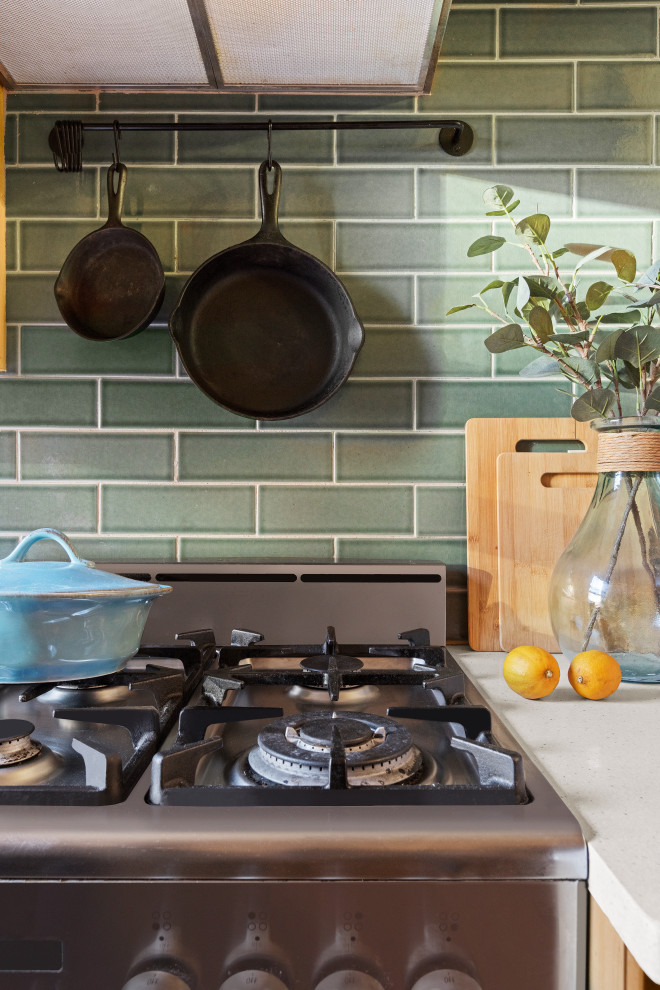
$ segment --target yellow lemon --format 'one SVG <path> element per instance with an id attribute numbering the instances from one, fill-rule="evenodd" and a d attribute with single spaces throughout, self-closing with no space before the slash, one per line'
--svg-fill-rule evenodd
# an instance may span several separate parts
<path id="1" fill-rule="evenodd" d="M 599 700 L 607 697 L 616 691 L 621 681 L 621 670 L 619 664 L 612 656 L 605 652 L 597 650 L 590 650 L 576 654 L 571 663 L 568 672 L 569 682 L 576 692 L 583 697 L 594 700 Z"/>
<path id="2" fill-rule="evenodd" d="M 559 680 L 560 672 L 556 659 L 547 651 L 539 647 L 531 646 L 518 646 L 509 652 L 504 662 L 503 675 L 509 687 L 515 692 L 529 699 L 538 699 L 549 695 L 555 688 Z"/>

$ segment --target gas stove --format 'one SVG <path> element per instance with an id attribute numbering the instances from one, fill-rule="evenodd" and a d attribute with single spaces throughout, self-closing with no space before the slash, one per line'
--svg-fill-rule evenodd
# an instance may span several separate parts
<path id="1" fill-rule="evenodd" d="M 0 691 L 0 984 L 8 990 L 112 990 L 433 990 L 446 985 L 458 990 L 576 990 L 583 987 L 586 851 L 578 825 L 545 779 L 486 708 L 445 644 L 445 572 L 442 565 L 238 563 L 191 565 L 115 564 L 106 568 L 173 586 L 173 594 L 153 604 L 141 650 L 118 675 L 66 684 L 6 685 Z"/>

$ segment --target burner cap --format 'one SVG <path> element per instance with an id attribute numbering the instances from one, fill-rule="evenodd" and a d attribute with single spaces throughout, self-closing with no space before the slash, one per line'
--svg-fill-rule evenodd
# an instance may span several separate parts
<path id="1" fill-rule="evenodd" d="M 35 727 L 31 722 L 21 719 L 0 719 L 0 745 L 14 741 L 25 736 L 29 736 L 33 732 Z"/>
<path id="2" fill-rule="evenodd" d="M 361 746 L 369 742 L 375 735 L 374 731 L 362 722 L 350 717 L 340 717 L 334 719 L 330 718 L 305 721 L 296 733 L 294 728 L 294 738 L 297 737 L 302 744 L 307 743 L 315 747 L 326 749 L 331 749 L 335 728 L 339 731 L 342 743 L 347 750 Z M 285 733 L 286 739 L 291 737 Z"/>

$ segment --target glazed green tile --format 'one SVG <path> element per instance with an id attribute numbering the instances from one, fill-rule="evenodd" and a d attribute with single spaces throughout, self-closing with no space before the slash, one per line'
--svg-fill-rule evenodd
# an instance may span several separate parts
<path id="1" fill-rule="evenodd" d="M 390 540 L 376 539 L 339 539 L 337 556 L 339 561 L 356 560 L 367 560 L 423 562 L 439 562 L 448 564 L 447 583 L 457 584 L 454 574 L 450 574 L 449 567 L 453 564 L 452 573 L 455 566 L 466 566 L 466 540 L 410 539 L 394 538 Z"/>
<path id="2" fill-rule="evenodd" d="M 7 270 L 14 270 L 17 266 L 17 224 L 9 220 L 6 224 L 6 266 Z"/>
<path id="3" fill-rule="evenodd" d="M 412 170 L 394 169 L 317 168 L 313 169 L 289 169 L 283 185 L 280 212 L 281 216 L 320 218 L 401 218 L 412 217 L 414 205 L 414 174 Z"/>
<path id="4" fill-rule="evenodd" d="M 18 370 L 19 334 L 18 328 L 14 326 L 7 326 L 6 354 L 6 363 L 7 367 L 5 372 L 0 372 L 0 376 L 6 374 L 16 374 Z"/>
<path id="5" fill-rule="evenodd" d="M 414 108 L 414 97 L 408 96 L 333 95 L 262 94 L 258 95 L 258 109 L 260 113 L 291 111 L 307 111 L 311 113 L 359 112 L 361 111 L 399 113 L 412 112 Z"/>
<path id="6" fill-rule="evenodd" d="M 259 230 L 259 221 L 247 221 L 181 221 L 178 225 L 178 262 L 180 271 L 191 271 L 214 254 L 250 238 Z M 331 267 L 333 263 L 334 239 L 332 224 L 328 222 L 304 222 L 286 221 L 280 225 L 282 233 L 295 245 L 312 254 Z"/>
<path id="7" fill-rule="evenodd" d="M 92 221 L 24 221 L 21 226 L 21 266 L 23 270 L 58 271 L 69 253 L 83 237 L 102 226 L 102 219 Z M 148 221 L 146 222 L 131 222 L 130 227 L 142 233 L 151 243 L 156 250 L 165 271 L 173 271 L 175 262 L 174 237 L 174 223 Z M 102 209 L 107 209 L 104 202 Z"/>
<path id="8" fill-rule="evenodd" d="M 183 481 L 209 480 L 250 480 L 254 481 L 275 480 L 291 481 L 296 480 L 332 480 L 332 441 L 330 435 L 308 434 L 286 435 L 280 433 L 269 435 L 264 433 L 243 435 L 229 434 L 183 434 L 179 438 L 179 479 Z"/>
<path id="9" fill-rule="evenodd" d="M 102 569 L 104 561 L 121 562 L 134 562 L 143 561 L 153 563 L 168 561 L 176 562 L 176 538 L 130 538 L 93 536 L 91 537 L 75 537 L 74 543 L 76 550 L 83 558 L 97 562 Z"/>
<path id="10" fill-rule="evenodd" d="M 657 41 L 657 7 L 650 6 L 629 10 L 625 8 L 592 10 L 582 8 L 557 10 L 509 9 L 504 6 L 501 11 L 500 26 L 500 56 L 506 57 L 532 58 L 598 56 L 655 56 Z"/>
<path id="11" fill-rule="evenodd" d="M 519 170 L 507 169 L 469 170 L 420 169 L 418 173 L 417 198 L 418 214 L 420 218 L 483 218 L 488 210 L 484 203 L 483 196 L 485 190 L 496 184 L 503 184 L 512 187 L 521 204 L 517 212 L 522 216 L 541 211 L 555 217 L 572 215 L 571 186 L 571 173 L 567 170 Z"/>
<path id="12" fill-rule="evenodd" d="M 397 328 L 391 327 L 369 327 L 366 333 L 364 345 L 358 356 L 354 372 L 357 376 L 414 377 L 488 375 L 490 371 L 490 357 L 483 344 L 486 331 L 471 329 L 455 329 L 431 330 L 414 327 Z"/>
<path id="13" fill-rule="evenodd" d="M 16 432 L 1 430 L 0 433 L 0 478 L 5 479 L 12 479 L 16 477 Z"/>
<path id="14" fill-rule="evenodd" d="M 173 479 L 173 437 L 164 435 L 135 435 L 103 433 L 28 433 L 21 436 L 21 477 L 25 480 L 154 480 L 165 481 Z"/>
<path id="15" fill-rule="evenodd" d="M 508 65 L 504 63 L 478 64 L 471 63 L 457 64 L 441 62 L 436 73 L 433 90 L 425 100 L 424 108 L 426 112 L 445 112 L 449 110 L 460 110 L 461 114 L 472 112 L 498 112 L 519 110 L 542 111 L 571 111 L 573 98 L 573 66 L 568 63 L 524 65 Z"/>
<path id="16" fill-rule="evenodd" d="M 157 163 L 174 162 L 174 133 L 165 131 L 144 132 L 123 130 L 120 139 L 120 156 L 128 167 L 128 185 L 132 182 L 133 172 L 131 166 L 138 163 Z M 22 114 L 19 120 L 19 162 L 24 163 L 33 163 L 53 164 L 53 155 L 48 142 L 49 133 L 62 114 Z M 110 166 L 114 150 L 114 137 L 111 130 L 85 130 L 82 156 L 85 166 L 94 165 Z M 130 123 L 150 122 L 173 122 L 174 116 L 142 117 L 132 114 Z M 94 114 L 94 122 L 112 124 L 113 116 Z"/>
<path id="17" fill-rule="evenodd" d="M 495 57 L 495 50 L 496 11 L 492 9 L 486 9 L 477 11 L 469 10 L 461 10 L 453 6 L 450 12 L 445 33 L 441 47 L 441 59 L 456 57 Z"/>
<path id="18" fill-rule="evenodd" d="M 618 63 L 609 61 L 601 63 L 597 62 L 585 62 L 578 65 L 578 77 L 577 101 L 579 109 L 594 110 L 657 110 L 657 94 L 660 83 L 660 62 L 626 62 Z"/>
<path id="19" fill-rule="evenodd" d="M 638 169 L 630 170 L 578 170 L 576 178 L 576 200 L 578 217 L 624 217 L 628 219 L 641 219 L 660 218 L 660 171 L 656 168 L 642 170 Z M 620 240 L 627 238 L 627 228 L 622 226 Z"/>
<path id="20" fill-rule="evenodd" d="M 251 428 L 255 421 L 232 414 L 207 398 L 195 385 L 188 381 L 174 382 L 138 382 L 105 381 L 102 386 L 102 425 L 108 427 L 151 427 L 160 428 L 213 427 Z"/>
<path id="21" fill-rule="evenodd" d="M 6 172 L 6 200 L 8 217 L 97 217 L 97 170 L 87 168 L 80 173 L 60 173 L 55 168 L 19 167 L 9 167 Z"/>
<path id="22" fill-rule="evenodd" d="M 176 168 L 145 167 L 132 169 L 126 189 L 124 212 L 126 217 L 136 216 L 174 218 L 217 217 L 245 217 L 254 215 L 254 176 L 252 170 L 226 168 L 214 170 L 206 168 L 181 170 Z"/>
<path id="23" fill-rule="evenodd" d="M 284 539 L 251 536 L 243 538 L 225 539 L 180 538 L 180 559 L 184 561 L 198 561 L 240 559 L 247 558 L 257 560 L 279 559 L 329 561 L 333 560 L 334 546 L 332 539 Z"/>
<path id="24" fill-rule="evenodd" d="M 490 271 L 490 255 L 481 255 L 471 258 L 467 258 L 467 249 L 474 240 L 490 233 L 490 224 L 485 221 L 481 223 L 448 224 L 427 222 L 370 223 L 337 222 L 337 271 L 413 270 L 418 271 L 457 268 Z"/>
<path id="25" fill-rule="evenodd" d="M 532 360 L 539 356 L 535 351 L 529 348 L 522 348 L 493 355 L 493 361 L 494 373 L 496 377 L 505 376 L 518 375 L 521 369 L 531 363 Z M 482 334 L 485 340 L 486 333 Z"/>
<path id="26" fill-rule="evenodd" d="M 463 428 L 466 420 L 475 417 L 499 417 L 568 416 L 570 409 L 570 397 L 560 392 L 554 384 L 541 384 L 537 381 L 500 383 L 474 380 L 470 382 L 418 382 L 417 407 L 418 429 L 441 428 Z"/>
<path id="27" fill-rule="evenodd" d="M 96 108 L 96 97 L 95 93 L 33 92 L 15 92 L 7 94 L 7 108 L 16 111 L 46 111 L 55 112 L 58 117 L 66 117 L 74 111 L 81 112 L 93 112 Z"/>
<path id="28" fill-rule="evenodd" d="M 447 156 L 440 147 L 438 141 L 439 130 L 432 128 L 417 128 L 415 129 L 389 130 L 385 129 L 341 131 L 337 133 L 337 154 L 339 163 L 359 163 L 372 164 L 403 163 L 412 165 L 427 164 L 445 164 Z M 490 117 L 466 115 L 462 117 L 473 128 L 475 139 L 470 153 L 462 160 L 470 164 L 491 163 L 492 121 Z M 428 97 L 420 97 L 417 105 L 420 113 L 437 115 L 433 108 L 427 106 Z M 340 117 L 340 119 L 357 119 Z"/>
<path id="29" fill-rule="evenodd" d="M 306 533 L 312 534 L 359 533 L 411 533 L 413 524 L 413 488 L 367 486 L 271 487 L 265 486 L 260 489 L 259 514 L 259 534 Z"/>
<path id="30" fill-rule="evenodd" d="M 436 481 L 461 480 L 464 476 L 464 437 L 458 436 L 410 435 L 406 436 L 368 435 L 339 435 L 336 441 L 337 481 Z"/>
<path id="31" fill-rule="evenodd" d="M 466 531 L 466 497 L 464 488 L 427 488 L 419 487 L 417 491 L 417 532 L 422 536 L 464 536 Z"/>
<path id="32" fill-rule="evenodd" d="M 652 245 L 652 223 L 638 220 L 631 222 L 624 227 L 618 222 L 601 222 L 581 219 L 576 221 L 566 220 L 557 220 L 552 223 L 548 243 L 553 251 L 569 243 L 587 244 L 596 247 L 600 245 L 626 248 L 634 253 L 640 265 L 645 268 L 651 263 Z M 495 271 L 520 271 L 532 271 L 525 255 L 516 245 L 507 244 L 494 254 Z M 584 274 L 594 271 L 603 271 L 615 276 L 614 268 L 610 262 L 597 259 L 586 264 L 581 270 Z M 559 263 L 562 268 L 571 271 L 581 258 L 573 253 L 564 256 Z M 494 226 L 498 235 L 505 236 L 512 230 L 500 222 Z"/>
<path id="33" fill-rule="evenodd" d="M 376 428 L 404 429 L 412 427 L 412 385 L 407 382 L 372 382 L 348 381 L 328 400 L 315 410 L 287 421 L 286 426 L 290 429 L 367 429 Z M 281 423 L 263 423 L 263 430 L 281 429 Z"/>
<path id="34" fill-rule="evenodd" d="M 30 275 L 8 272 L 7 277 L 7 321 L 15 323 L 54 322 L 61 320 L 61 316 L 55 300 L 54 291 L 55 275 Z"/>
<path id="35" fill-rule="evenodd" d="M 251 117 L 249 123 L 263 123 L 263 130 L 249 131 L 181 131 L 178 136 L 178 161 L 185 164 L 210 163 L 243 163 L 256 166 L 267 157 L 267 120 Z M 273 157 L 282 165 L 299 162 L 330 163 L 333 159 L 333 133 L 329 131 L 277 131 L 274 127 L 272 137 Z M 213 121 L 213 118 L 179 115 L 180 122 Z"/>
<path id="36" fill-rule="evenodd" d="M 576 116 L 498 117 L 496 132 L 496 161 L 501 164 L 534 164 L 540 161 L 566 165 L 599 163 L 612 164 L 651 164 L 653 148 L 651 117 L 592 117 L 585 115 Z"/>
<path id="37" fill-rule="evenodd" d="M 102 488 L 102 530 L 109 533 L 129 532 L 173 534 L 184 533 L 254 533 L 254 488 L 245 486 L 228 487 L 203 485 L 136 485 L 126 486 L 104 484 Z"/>
<path id="38" fill-rule="evenodd" d="M 174 373 L 174 350 L 170 335 L 166 327 L 151 327 L 132 337 L 100 344 L 83 338 L 66 327 L 56 326 L 24 326 L 21 331 L 22 349 L 22 370 L 25 374 L 120 375 L 165 375 Z"/>
<path id="39" fill-rule="evenodd" d="M 0 559 L 8 555 L 16 546 L 18 542 L 18 538 L 9 537 L 7 538 L 0 538 Z"/>
<path id="40" fill-rule="evenodd" d="M 8 114 L 5 119 L 5 131 L 4 156 L 6 164 L 14 164 L 17 159 L 17 116 Z"/>
<path id="41" fill-rule="evenodd" d="M 96 425 L 96 384 L 91 381 L 74 381 L 38 379 L 23 380 L 19 379 L 6 379 L 0 383 L 0 422 L 5 426 L 44 426 L 59 427 L 92 426 Z"/>
<path id="42" fill-rule="evenodd" d="M 154 318 L 153 323 L 158 324 L 167 323 L 168 319 L 178 300 L 182 289 L 188 278 L 188 275 L 173 275 L 166 272 L 165 283 L 165 293 L 163 301 L 160 308 Z"/>
<path id="43" fill-rule="evenodd" d="M 363 323 L 410 323 L 413 318 L 414 279 L 410 276 L 385 275 L 353 275 L 343 274 L 341 280 L 350 296 L 359 317 Z"/>
<path id="44" fill-rule="evenodd" d="M 472 296 L 483 288 L 487 281 L 483 273 L 479 275 L 458 275 L 418 276 L 418 321 L 423 324 L 430 323 L 443 323 L 451 327 L 466 323 L 476 323 L 483 324 L 486 316 L 479 308 L 472 308 L 447 317 L 448 310 L 456 306 L 469 304 L 472 300 Z"/>
<path id="45" fill-rule="evenodd" d="M 96 529 L 97 497 L 96 485 L 34 485 L 13 483 L 0 485 L 0 529 L 7 531 L 27 531 L 44 527 L 76 532 L 92 532 Z"/>
<path id="46" fill-rule="evenodd" d="M 250 94 L 194 93 L 127 93 L 105 92 L 99 94 L 99 110 L 109 112 L 123 112 L 132 113 L 141 111 L 182 112 L 186 111 L 227 112 L 249 112 L 255 108 L 255 96 Z"/>

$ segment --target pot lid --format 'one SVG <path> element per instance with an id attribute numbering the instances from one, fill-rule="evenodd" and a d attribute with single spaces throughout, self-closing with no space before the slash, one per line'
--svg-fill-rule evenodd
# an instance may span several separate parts
<path id="1" fill-rule="evenodd" d="M 80 558 L 66 536 L 59 531 L 52 529 L 39 529 L 26 536 L 8 556 L 0 561 L 0 598 L 15 597 L 47 598 L 56 597 L 72 598 L 77 597 L 153 597 L 165 594 L 172 590 L 170 586 L 138 581 L 102 570 L 97 570 L 94 563 Z M 44 539 L 49 539 L 60 545 L 67 554 L 68 560 L 25 560 L 26 554 L 35 543 Z"/>

